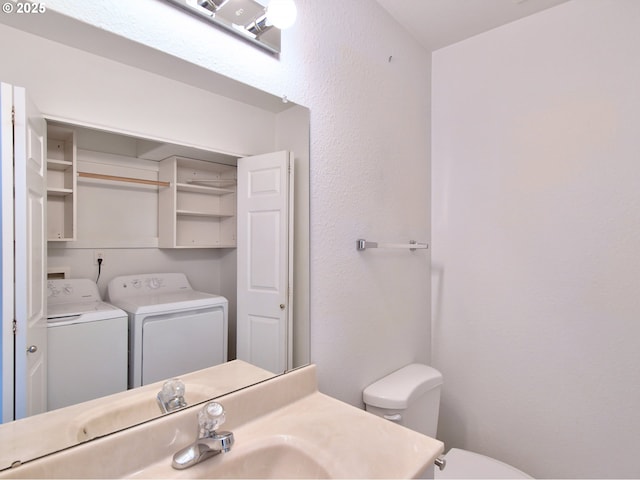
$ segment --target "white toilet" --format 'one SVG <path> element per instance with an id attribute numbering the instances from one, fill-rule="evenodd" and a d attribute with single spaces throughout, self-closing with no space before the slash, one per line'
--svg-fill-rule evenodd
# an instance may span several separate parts
<path id="1" fill-rule="evenodd" d="M 441 386 L 443 382 L 442 374 L 434 368 L 420 364 L 410 364 L 366 387 L 363 393 L 363 398 L 367 411 L 434 438 L 437 430 Z M 444 470 L 435 469 L 435 479 L 514 479 L 533 478 L 523 472 L 509 465 L 489 457 L 457 448 L 451 448 L 444 457 L 446 464 Z"/>

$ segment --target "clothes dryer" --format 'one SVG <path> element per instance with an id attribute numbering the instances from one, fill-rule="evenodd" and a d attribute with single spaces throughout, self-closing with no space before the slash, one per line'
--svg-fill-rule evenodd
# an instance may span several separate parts
<path id="1" fill-rule="evenodd" d="M 127 312 L 129 317 L 129 387 L 131 388 L 163 380 L 222 363 L 227 360 L 228 302 L 225 297 L 194 290 L 185 275 L 181 273 L 131 275 L 115 277 L 108 283 L 108 296 L 110 302 Z"/>
<path id="2" fill-rule="evenodd" d="M 51 410 L 126 390 L 127 386 L 127 372 L 128 316 L 124 311 L 102 301 L 96 283 L 89 279 L 54 279 L 48 281 L 47 322 L 47 409 Z"/>

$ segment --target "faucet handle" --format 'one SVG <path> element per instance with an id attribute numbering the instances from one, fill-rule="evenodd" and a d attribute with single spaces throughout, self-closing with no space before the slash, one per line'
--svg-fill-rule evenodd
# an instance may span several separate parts
<path id="1" fill-rule="evenodd" d="M 166 381 L 163 385 L 161 391 L 164 397 L 168 399 L 179 397 L 183 397 L 185 393 L 185 387 L 183 382 L 176 378 Z"/>
<path id="2" fill-rule="evenodd" d="M 219 428 L 225 421 L 225 412 L 223 406 L 216 402 L 207 402 L 198 414 L 199 427 L 201 431 L 208 432 L 213 432 Z"/>
<path id="3" fill-rule="evenodd" d="M 180 379 L 175 378 L 165 382 L 157 396 L 158 403 L 163 413 L 166 413 L 185 407 L 187 404 L 184 398 L 185 390 L 185 385 Z"/>

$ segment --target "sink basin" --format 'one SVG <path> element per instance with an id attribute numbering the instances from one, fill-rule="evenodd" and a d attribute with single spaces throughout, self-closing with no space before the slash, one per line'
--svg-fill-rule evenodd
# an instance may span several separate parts
<path id="1" fill-rule="evenodd" d="M 326 479 L 335 477 L 330 471 L 320 464 L 306 452 L 294 446 L 273 445 L 256 451 L 250 455 L 240 455 L 232 459 L 230 458 L 217 470 L 211 465 L 209 478 L 248 478 L 252 479 L 263 478 L 309 478 Z"/>
<path id="2" fill-rule="evenodd" d="M 249 443 L 248 445 L 236 444 L 230 452 L 219 455 L 199 465 L 197 469 L 192 467 L 187 476 L 194 478 L 245 478 L 249 479 L 266 478 L 335 478 L 344 477 L 331 466 L 331 461 L 315 448 L 299 438 L 285 435 L 277 435 Z"/>
<path id="3" fill-rule="evenodd" d="M 254 439 L 248 438 L 238 431 L 232 451 L 223 453 L 184 470 L 171 469 L 169 458 L 163 461 L 139 472 L 133 478 L 183 478 L 202 479 L 225 478 L 262 479 L 312 478 L 316 479 L 345 478 L 349 476 L 338 468 L 337 462 L 330 457 L 324 450 L 300 437 L 289 435 L 271 435 Z"/>
<path id="4" fill-rule="evenodd" d="M 147 392 L 141 392 L 126 398 L 118 400 L 113 403 L 87 410 L 75 418 L 69 424 L 69 434 L 77 441 L 81 442 L 102 436 L 143 422 L 162 415 L 155 396 L 151 395 Z M 188 406 L 205 401 L 211 397 L 211 391 L 209 387 L 190 384 L 185 396 Z"/>

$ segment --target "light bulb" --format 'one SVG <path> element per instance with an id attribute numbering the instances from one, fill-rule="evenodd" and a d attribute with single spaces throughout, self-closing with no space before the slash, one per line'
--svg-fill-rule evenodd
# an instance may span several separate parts
<path id="1" fill-rule="evenodd" d="M 295 4 L 293 0 L 271 0 L 268 5 L 266 10 L 268 21 L 271 24 L 280 29 L 285 29 L 293 25 L 296 19 L 297 11 Z"/>

